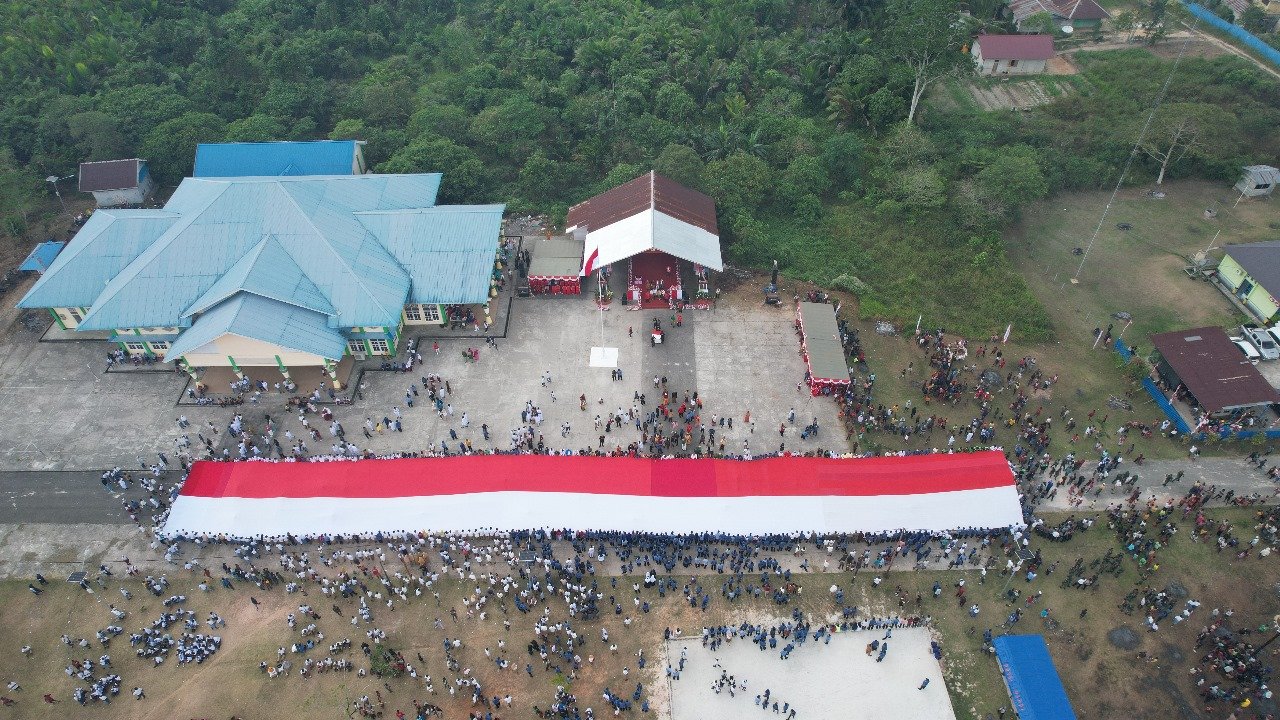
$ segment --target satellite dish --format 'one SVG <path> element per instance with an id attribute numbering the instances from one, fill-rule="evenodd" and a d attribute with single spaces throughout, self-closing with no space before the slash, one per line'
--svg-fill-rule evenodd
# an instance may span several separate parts
<path id="1" fill-rule="evenodd" d="M 1065 35 L 1071 35 L 1074 31 L 1074 27 L 1071 25 L 1065 25 L 1060 28 L 1062 33 Z"/>

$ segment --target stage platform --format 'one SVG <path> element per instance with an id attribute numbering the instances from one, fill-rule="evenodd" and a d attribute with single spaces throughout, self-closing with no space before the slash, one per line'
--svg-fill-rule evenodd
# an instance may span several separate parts
<path id="1" fill-rule="evenodd" d="M 439 458 L 321 462 L 197 462 L 193 468 L 164 528 L 165 535 L 227 535 L 236 537 L 408 531 L 493 533 L 536 528 L 682 533 L 712 531 L 739 534 L 998 528 L 1021 524 L 1022 518 L 1014 477 L 1001 451 L 851 459 L 784 457 L 757 460 L 667 459 L 522 455 L 481 455 Z"/>

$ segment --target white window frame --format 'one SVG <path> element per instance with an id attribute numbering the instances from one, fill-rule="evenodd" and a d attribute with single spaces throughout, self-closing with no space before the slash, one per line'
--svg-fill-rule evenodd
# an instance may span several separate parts
<path id="1" fill-rule="evenodd" d="M 78 308 L 70 307 L 67 308 L 67 312 L 72 319 L 77 325 L 83 321 L 83 316 Z"/>
<path id="2" fill-rule="evenodd" d="M 367 348 L 363 339 L 349 339 L 347 345 L 348 352 L 352 354 L 363 354 L 367 353 Z"/>
<path id="3" fill-rule="evenodd" d="M 125 348 L 131 352 L 146 352 L 146 346 L 144 342 L 125 341 Z"/>
<path id="4" fill-rule="evenodd" d="M 426 322 L 439 324 L 441 321 L 441 317 L 439 305 L 433 303 L 431 304 L 425 304 L 421 305 L 423 321 Z"/>
<path id="5" fill-rule="evenodd" d="M 170 343 L 167 341 L 151 341 L 150 344 L 152 351 L 164 352 L 170 348 Z"/>
<path id="6" fill-rule="evenodd" d="M 406 304 L 404 311 L 406 322 L 422 322 L 422 317 L 421 306 L 417 304 Z"/>
<path id="7" fill-rule="evenodd" d="M 383 338 L 372 338 L 368 340 L 370 348 L 373 354 L 390 354 L 390 346 L 388 341 Z"/>

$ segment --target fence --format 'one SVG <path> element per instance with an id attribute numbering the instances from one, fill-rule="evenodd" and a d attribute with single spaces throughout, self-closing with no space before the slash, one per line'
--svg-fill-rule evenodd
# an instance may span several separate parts
<path id="1" fill-rule="evenodd" d="M 1148 377 L 1143 379 L 1143 386 L 1156 404 L 1173 424 L 1177 431 L 1182 434 L 1188 434 L 1191 429 L 1187 422 L 1165 396 L 1152 379 Z M 1133 352 L 1118 338 L 1113 345 L 1114 349 L 1127 363 L 1133 356 Z"/>
<path id="2" fill-rule="evenodd" d="M 1275 66 L 1280 67 L 1280 51 L 1272 47 L 1256 36 L 1241 27 L 1228 22 L 1217 16 L 1213 12 L 1198 4 L 1184 0 L 1183 4 L 1193 15 L 1217 29 L 1228 34 L 1240 42 Z"/>

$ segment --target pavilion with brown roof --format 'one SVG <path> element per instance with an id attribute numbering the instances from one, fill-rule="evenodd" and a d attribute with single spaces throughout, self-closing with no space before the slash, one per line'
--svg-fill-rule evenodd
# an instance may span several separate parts
<path id="1" fill-rule="evenodd" d="M 1214 415 L 1280 402 L 1280 395 L 1232 341 L 1224 330 L 1218 327 L 1204 327 L 1152 335 L 1151 340 L 1156 350 L 1155 367 L 1162 380 L 1180 396 L 1198 406 L 1201 411 Z"/>
<path id="2" fill-rule="evenodd" d="M 707 270 L 722 271 L 723 267 L 714 200 L 652 171 L 642 176 L 571 207 L 566 218 L 567 232 L 583 242 L 584 273 L 589 263 L 594 268 L 602 268 L 624 260 L 628 261 L 628 298 L 646 306 L 665 307 L 684 298 L 679 261 L 691 262 L 701 287 Z"/>

